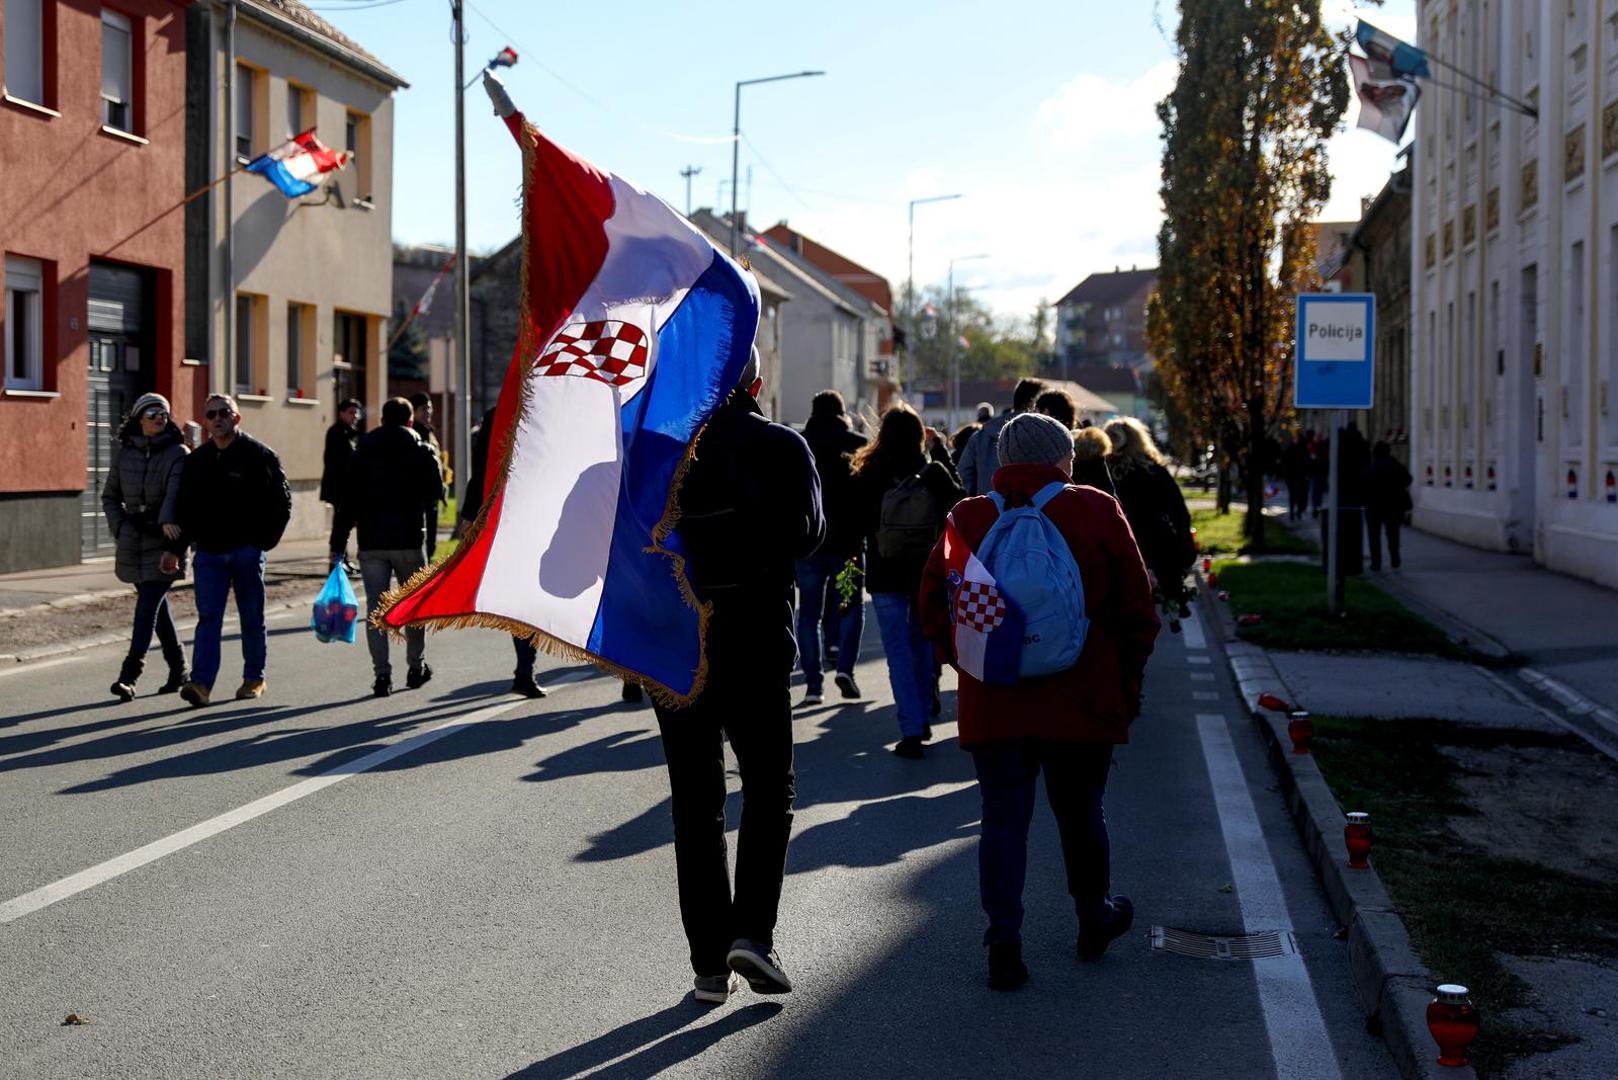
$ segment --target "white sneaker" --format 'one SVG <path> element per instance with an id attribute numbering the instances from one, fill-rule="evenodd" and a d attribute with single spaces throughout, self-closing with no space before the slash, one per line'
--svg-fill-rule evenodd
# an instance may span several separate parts
<path id="1" fill-rule="evenodd" d="M 805 707 L 818 706 L 824 703 L 824 699 L 823 694 L 819 692 L 806 693 L 801 701 L 799 707 Z"/>
<path id="2" fill-rule="evenodd" d="M 742 976 L 733 971 L 721 976 L 695 976 L 692 997 L 701 1002 L 719 1004 L 725 1003 L 730 995 L 739 991 L 743 984 Z"/>

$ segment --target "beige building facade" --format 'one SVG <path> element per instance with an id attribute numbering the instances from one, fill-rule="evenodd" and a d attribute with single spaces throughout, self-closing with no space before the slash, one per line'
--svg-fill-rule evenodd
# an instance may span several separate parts
<path id="1" fill-rule="evenodd" d="M 322 536 L 328 527 L 328 511 L 318 500 L 324 433 L 343 398 L 358 398 L 373 419 L 388 395 L 386 346 L 392 305 L 392 189 L 393 93 L 406 85 L 399 76 L 296 0 L 212 0 L 193 9 L 188 27 L 191 99 L 207 112 L 194 118 L 188 184 L 193 190 L 311 128 L 324 145 L 353 154 L 350 164 L 313 193 L 291 200 L 258 174 L 238 172 L 191 206 L 187 222 L 188 266 L 187 350 L 193 362 L 207 365 L 210 390 L 234 394 L 240 405 L 243 428 L 279 452 L 294 494 L 294 512 L 287 538 Z"/>
<path id="2" fill-rule="evenodd" d="M 1428 84 L 1418 107 L 1412 205 L 1411 382 L 1410 468 L 1415 476 L 1415 520 L 1420 527 L 1490 549 L 1528 552 L 1551 568 L 1618 587 L 1618 0 L 1424 0 L 1419 9 L 1419 45 L 1535 106 L 1537 117 Z"/>

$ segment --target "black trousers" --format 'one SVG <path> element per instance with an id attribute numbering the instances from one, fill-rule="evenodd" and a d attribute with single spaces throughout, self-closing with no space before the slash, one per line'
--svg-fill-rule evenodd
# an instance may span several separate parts
<path id="1" fill-rule="evenodd" d="M 727 972 L 726 956 L 733 941 L 744 937 L 767 947 L 773 946 L 795 795 L 789 680 L 794 658 L 785 605 L 779 617 L 759 627 L 753 620 L 728 621 L 717 611 L 710 629 L 709 674 L 704 691 L 692 705 L 677 709 L 656 707 L 669 774 L 680 909 L 695 974 L 715 975 Z M 731 884 L 725 830 L 726 772 L 723 745 L 727 736 L 741 776 L 742 796 L 734 890 Z"/>
<path id="2" fill-rule="evenodd" d="M 1400 548 L 1400 531 L 1402 523 L 1402 514 L 1381 514 L 1368 509 L 1366 515 L 1369 538 L 1370 562 L 1372 570 L 1379 570 L 1382 562 L 1382 532 L 1386 533 L 1388 550 L 1392 566 L 1397 569 L 1401 563 Z"/>

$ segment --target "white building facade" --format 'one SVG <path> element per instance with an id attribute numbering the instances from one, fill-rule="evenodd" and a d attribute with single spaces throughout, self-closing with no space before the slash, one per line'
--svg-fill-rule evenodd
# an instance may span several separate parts
<path id="1" fill-rule="evenodd" d="M 1536 106 L 1537 118 L 1427 83 L 1417 111 L 1412 216 L 1411 466 L 1417 526 L 1478 546 L 1527 553 L 1554 569 L 1618 587 L 1618 0 L 1422 0 L 1418 42 L 1424 49 Z"/>

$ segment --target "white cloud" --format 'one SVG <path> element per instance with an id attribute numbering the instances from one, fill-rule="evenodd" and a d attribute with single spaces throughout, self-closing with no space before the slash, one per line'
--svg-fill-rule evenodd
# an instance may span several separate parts
<path id="1" fill-rule="evenodd" d="M 1134 142 L 1143 132 L 1157 133 L 1159 126 L 1155 108 L 1174 86 L 1178 69 L 1176 61 L 1170 59 L 1161 62 L 1130 82 L 1115 82 L 1094 74 L 1080 74 L 1038 106 L 1039 128 L 1055 148 L 1062 149 L 1086 149 L 1101 141 L 1118 137 Z"/>

